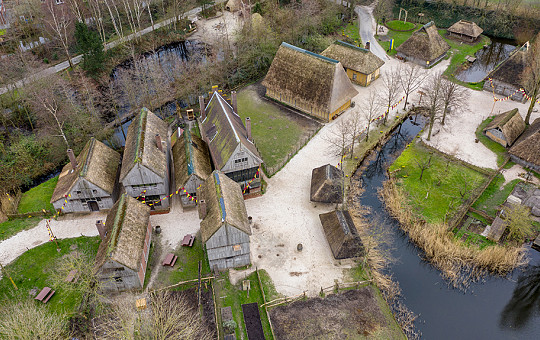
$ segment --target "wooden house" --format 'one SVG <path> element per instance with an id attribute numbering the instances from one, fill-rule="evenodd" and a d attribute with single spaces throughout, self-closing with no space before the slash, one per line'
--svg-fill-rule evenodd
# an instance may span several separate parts
<path id="1" fill-rule="evenodd" d="M 357 257 L 364 255 L 364 248 L 356 227 L 351 216 L 347 210 L 336 210 L 323 214 L 319 215 L 324 232 L 335 259 L 341 259 Z"/>
<path id="2" fill-rule="evenodd" d="M 117 181 L 118 169 L 120 165 L 120 154 L 94 138 L 91 138 L 76 159 L 71 149 L 67 150 L 71 162 L 64 166 L 59 176 L 57 184 L 50 201 L 56 210 L 62 210 L 62 212 L 84 212 L 97 211 L 111 208 L 117 197 L 116 183 Z"/>
<path id="3" fill-rule="evenodd" d="M 310 194 L 310 200 L 314 202 L 333 203 L 343 203 L 343 171 L 329 164 L 328 164 L 312 170 L 312 174 Z"/>
<path id="4" fill-rule="evenodd" d="M 537 118 L 525 131 L 509 150 L 509 154 L 512 161 L 540 173 L 540 118 Z"/>
<path id="5" fill-rule="evenodd" d="M 359 93 L 353 86 L 339 61 L 313 53 L 283 42 L 278 50 L 267 74 L 262 84 L 266 89 L 266 96 L 315 117 L 327 122 L 333 119 L 350 107 L 352 98 Z"/>
<path id="6" fill-rule="evenodd" d="M 241 189 L 239 185 L 217 169 L 206 180 L 199 190 L 199 215 L 202 220 L 200 225 L 201 237 L 206 249 L 211 270 L 224 270 L 250 264 L 250 240 L 251 230 Z"/>
<path id="7" fill-rule="evenodd" d="M 447 52 L 450 48 L 449 44 L 447 43 L 439 33 L 437 28 L 433 22 L 429 22 L 417 31 L 412 34 L 408 39 L 396 48 L 398 58 L 404 59 L 425 67 L 430 67 L 445 57 Z"/>
<path id="8" fill-rule="evenodd" d="M 524 102 L 527 100 L 523 93 L 519 91 L 523 86 L 521 78 L 527 64 L 529 56 L 529 43 L 527 42 L 522 47 L 515 50 L 511 55 L 492 70 L 485 79 L 483 90 L 493 92 L 502 96 L 511 96 L 510 99 L 520 102 Z"/>
<path id="9" fill-rule="evenodd" d="M 139 199 L 152 204 L 151 209 L 167 209 L 169 206 L 169 200 L 164 198 L 169 195 L 169 161 L 168 128 L 166 123 L 147 109 L 143 108 L 140 113 L 133 120 L 128 129 L 120 176 L 120 180 L 127 194 L 133 197 L 139 197 Z"/>
<path id="10" fill-rule="evenodd" d="M 476 42 L 484 30 L 475 23 L 470 21 L 460 20 L 448 28 L 447 31 L 448 36 L 457 40 L 463 41 L 465 42 L 472 43 Z"/>
<path id="11" fill-rule="evenodd" d="M 151 242 L 152 230 L 149 217 L 150 209 L 149 207 L 124 193 L 107 215 L 104 234 L 96 256 L 95 267 L 98 279 L 103 282 L 104 290 L 110 292 L 121 291 L 131 289 L 141 289 L 144 283 Z"/>
<path id="12" fill-rule="evenodd" d="M 518 137 L 522 134 L 525 129 L 526 125 L 517 108 L 503 113 L 502 113 L 494 117 L 494 118 L 483 130 L 484 134 L 493 140 L 505 147 L 511 146 Z"/>
<path id="13" fill-rule="evenodd" d="M 251 132 L 251 121 L 246 117 L 246 127 L 237 113 L 236 94 L 234 91 L 231 95 L 231 104 L 228 103 L 218 91 L 214 91 L 207 105 L 202 97 L 199 98 L 201 114 L 199 124 L 201 135 L 208 146 L 212 161 L 215 169 L 221 171 L 241 185 L 246 194 L 260 191 L 260 166 L 263 161 L 252 139 Z M 249 182 L 249 188 L 246 187 Z"/>
<path id="14" fill-rule="evenodd" d="M 187 129 L 182 132 L 172 148 L 172 152 L 176 187 L 179 191 L 181 202 L 184 207 L 196 205 L 197 189 L 212 172 L 211 164 L 209 154 L 206 143 Z"/>
<path id="15" fill-rule="evenodd" d="M 358 47 L 339 40 L 337 40 L 325 50 L 320 55 L 337 60 L 341 63 L 351 81 L 360 85 L 367 86 L 373 81 L 379 77 L 380 73 L 380 69 L 385 62 L 374 54 L 368 49 Z"/>

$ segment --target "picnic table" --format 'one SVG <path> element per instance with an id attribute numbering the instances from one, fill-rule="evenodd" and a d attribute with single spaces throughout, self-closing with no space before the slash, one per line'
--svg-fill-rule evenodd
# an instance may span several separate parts
<path id="1" fill-rule="evenodd" d="M 172 253 L 168 253 L 170 254 L 167 254 L 162 264 L 164 266 L 169 266 L 173 267 L 176 262 L 178 257 Z"/>
<path id="2" fill-rule="evenodd" d="M 193 246 L 194 240 L 195 239 L 194 235 L 188 234 L 186 235 L 185 235 L 182 242 L 182 246 L 186 246 L 191 247 Z"/>
<path id="3" fill-rule="evenodd" d="M 35 298 L 35 299 L 44 303 L 47 303 L 54 294 L 56 292 L 49 287 L 44 287 L 41 291 Z"/>

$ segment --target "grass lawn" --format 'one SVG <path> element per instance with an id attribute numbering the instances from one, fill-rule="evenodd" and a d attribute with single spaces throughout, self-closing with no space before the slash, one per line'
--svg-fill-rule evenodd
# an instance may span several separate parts
<path id="1" fill-rule="evenodd" d="M 473 205 L 472 207 L 478 210 L 482 210 L 491 217 L 495 218 L 497 211 L 497 207 L 503 204 L 514 188 L 520 181 L 518 178 L 510 182 L 503 187 L 504 181 L 504 175 L 498 174 L 491 183 Z"/>
<path id="2" fill-rule="evenodd" d="M 460 240 L 462 239 L 464 234 L 467 234 L 468 236 L 464 242 L 462 243 L 468 246 L 477 246 L 481 249 L 483 249 L 488 246 L 496 245 L 496 242 L 489 240 L 485 237 L 481 235 L 468 231 L 464 229 L 460 229 L 456 234 L 456 239 Z"/>
<path id="3" fill-rule="evenodd" d="M 54 213 L 54 208 L 50 201 L 58 180 L 58 175 L 41 184 L 23 193 L 18 207 L 18 213 L 22 214 L 34 212 L 39 212 L 43 209 L 50 211 Z"/>
<path id="4" fill-rule="evenodd" d="M 238 107 L 239 115 L 244 121 L 246 117 L 250 117 L 251 121 L 252 135 L 254 140 L 267 168 L 271 168 L 277 165 L 287 157 L 288 153 L 294 152 L 295 146 L 300 142 L 303 132 L 303 128 L 297 121 L 290 119 L 275 105 L 260 98 L 253 87 L 249 87 L 240 91 L 237 96 Z"/>
<path id="5" fill-rule="evenodd" d="M 63 256 L 72 252 L 70 248 L 73 245 L 77 245 L 77 251 L 81 251 L 86 253 L 92 258 L 94 258 L 100 243 L 100 237 L 80 237 L 71 239 L 62 239 L 58 240 L 61 251 L 57 252 L 55 242 L 48 242 L 37 247 L 30 249 L 19 257 L 12 263 L 6 266 L 6 269 L 13 279 L 18 288 L 17 292 L 6 275 L 0 280 L 0 303 L 13 299 L 33 299 L 29 294 L 29 290 L 37 289 L 38 293 L 43 287 L 48 286 L 57 291 L 56 293 L 44 307 L 54 312 L 62 314 L 69 314 L 75 311 L 81 300 L 82 295 L 74 292 L 67 293 L 62 291 L 61 288 L 55 287 L 51 281 L 50 277 L 56 266 Z"/>
<path id="6" fill-rule="evenodd" d="M 29 218 L 19 218 L 11 220 L 6 221 L 0 224 L 0 241 L 7 239 L 11 237 L 21 231 L 33 228 L 33 227 L 37 226 L 42 217 L 31 217 Z"/>
<path id="7" fill-rule="evenodd" d="M 358 44 L 362 45 L 361 36 L 360 38 L 359 32 L 358 21 L 356 20 L 355 19 L 354 23 L 350 23 L 343 29 L 341 33 L 343 37 L 343 40 L 349 40 L 355 42 L 357 46 Z"/>
<path id="8" fill-rule="evenodd" d="M 413 30 L 405 32 L 391 31 L 388 32 L 387 37 L 390 39 L 394 39 L 394 42 L 393 49 L 390 51 L 386 53 L 391 56 L 395 56 L 397 54 L 396 49 L 396 48 L 409 38 L 416 30 Z M 379 41 L 379 44 L 386 50 L 387 52 L 390 46 L 390 41 Z"/>
<path id="9" fill-rule="evenodd" d="M 500 166 L 504 163 L 504 161 L 507 156 L 507 152 L 505 147 L 489 138 L 483 133 L 483 129 L 492 121 L 494 117 L 489 117 L 480 124 L 475 132 L 476 136 L 479 140 L 483 144 L 497 155 L 497 165 Z"/>
<path id="10" fill-rule="evenodd" d="M 429 159 L 430 155 L 428 150 L 416 143 L 411 143 L 389 169 L 398 179 L 398 183 L 405 191 L 414 210 L 422 216 L 429 223 L 441 223 L 456 210 L 463 201 L 469 197 L 474 189 L 482 185 L 486 177 L 482 174 L 463 165 L 445 158 L 441 154 L 433 153 L 430 167 L 424 171 L 422 180 L 419 180 L 421 171 L 416 162 Z"/>
<path id="11" fill-rule="evenodd" d="M 398 20 L 393 20 L 385 23 L 387 27 L 391 29 L 392 30 L 397 30 L 399 31 L 412 30 L 415 26 L 416 25 L 410 22 L 406 22 Z"/>

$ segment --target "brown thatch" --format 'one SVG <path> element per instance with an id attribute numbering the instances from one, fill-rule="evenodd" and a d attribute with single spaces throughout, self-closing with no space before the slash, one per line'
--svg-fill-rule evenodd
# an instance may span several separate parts
<path id="1" fill-rule="evenodd" d="M 433 22 L 430 22 L 414 33 L 395 50 L 405 55 L 427 61 L 431 61 L 437 59 L 444 54 L 450 49 L 449 45 L 438 32 L 437 28 Z"/>
<path id="2" fill-rule="evenodd" d="M 523 87 L 521 79 L 521 76 L 528 62 L 529 53 L 528 44 L 527 43 L 520 48 L 515 50 L 510 56 L 505 60 L 498 65 L 495 69 L 488 74 L 487 79 L 495 79 L 505 83 L 513 85 L 517 87 Z"/>
<path id="3" fill-rule="evenodd" d="M 313 109 L 317 108 L 322 111 L 330 113 L 334 112 L 357 95 L 358 91 L 354 88 L 339 61 L 313 53 L 283 42 L 278 50 L 262 85 L 277 93 L 309 103 Z"/>
<path id="4" fill-rule="evenodd" d="M 120 154 L 92 137 L 87 143 L 77 158 L 77 167 L 73 172 L 71 163 L 66 164 L 63 168 L 59 176 L 58 182 L 51 198 L 51 203 L 63 198 L 68 195 L 79 178 L 83 178 L 89 182 L 97 186 L 111 195 L 113 191 L 120 161 Z"/>
<path id="5" fill-rule="evenodd" d="M 343 171 L 329 164 L 328 164 L 312 170 L 312 174 L 310 196 L 310 200 L 315 202 L 334 203 L 343 203 L 343 197 L 342 182 L 344 174 Z"/>
<path id="6" fill-rule="evenodd" d="M 498 242 L 502 236 L 507 227 L 507 223 L 502 219 L 498 216 L 497 216 L 489 228 L 488 232 L 487 233 L 486 238 L 495 242 Z"/>
<path id="7" fill-rule="evenodd" d="M 483 30 L 483 29 L 479 27 L 476 23 L 469 21 L 464 20 L 460 20 L 448 28 L 448 32 L 450 32 L 456 34 L 464 35 L 472 38 L 475 39 L 482 34 Z"/>
<path id="8" fill-rule="evenodd" d="M 191 176 L 194 175 L 204 181 L 211 174 L 211 165 L 207 145 L 197 136 L 190 133 L 188 129 L 186 129 L 176 142 L 172 149 L 172 154 L 174 163 L 174 167 L 176 186 L 179 188 L 185 185 Z"/>
<path id="9" fill-rule="evenodd" d="M 143 108 L 138 116 L 133 119 L 128 129 L 120 176 L 120 181 L 123 181 L 136 163 L 140 163 L 164 179 L 167 175 L 167 161 L 165 153 L 160 151 L 156 143 L 156 135 L 159 134 L 163 142 L 168 139 L 168 128 L 166 123 L 146 108 Z"/>
<path id="10" fill-rule="evenodd" d="M 520 138 L 516 141 L 514 145 L 509 151 L 510 154 L 523 160 L 526 162 L 531 163 L 537 166 L 540 166 L 540 118 L 537 118 L 525 131 Z"/>
<path id="11" fill-rule="evenodd" d="M 220 171 L 215 170 L 206 180 L 199 190 L 199 201 L 204 199 L 206 203 L 206 208 L 207 214 L 201 222 L 201 236 L 203 244 L 209 240 L 213 234 L 226 224 L 242 231 L 251 236 L 251 230 L 243 197 L 242 191 L 239 184 L 235 182 Z"/>
<path id="12" fill-rule="evenodd" d="M 142 258 L 145 239 L 149 221 L 150 211 L 149 207 L 124 193 L 111 209 L 107 216 L 105 225 L 106 237 L 100 244 L 96 257 L 96 268 L 100 267 L 109 259 L 117 262 L 137 272 L 139 271 L 141 258 Z"/>
<path id="13" fill-rule="evenodd" d="M 364 253 L 364 248 L 356 227 L 348 211 L 346 210 L 336 210 L 331 212 L 319 215 L 323 228 L 325 234 L 333 254 L 336 259 L 342 259 L 362 256 Z"/>
<path id="14" fill-rule="evenodd" d="M 371 52 L 370 50 L 358 47 L 339 40 L 337 40 L 325 50 L 320 55 L 337 60 L 347 69 L 349 69 L 368 75 L 373 73 L 383 65 L 384 65 L 384 61 Z"/>
<path id="15" fill-rule="evenodd" d="M 518 137 L 522 134 L 525 129 L 526 125 L 517 108 L 497 115 L 483 130 L 485 132 L 492 129 L 496 129 L 500 130 L 503 134 L 506 140 L 506 145 L 503 144 L 503 146 L 511 146 Z"/>
<path id="16" fill-rule="evenodd" d="M 239 115 L 235 112 L 230 104 L 216 90 L 213 94 L 205 109 L 206 117 L 200 124 L 201 135 L 205 136 L 207 141 L 209 150 L 216 169 L 222 169 L 238 147 L 240 145 L 262 164 L 262 159 L 252 141 L 248 140 L 247 135 L 247 131 Z"/>

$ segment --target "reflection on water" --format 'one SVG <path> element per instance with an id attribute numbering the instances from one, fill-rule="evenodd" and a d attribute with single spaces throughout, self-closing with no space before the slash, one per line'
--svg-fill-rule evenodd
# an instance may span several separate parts
<path id="1" fill-rule="evenodd" d="M 533 316 L 540 316 L 540 265 L 530 267 L 523 273 L 519 277 L 513 293 L 512 297 L 501 314 L 501 318 L 500 323 L 502 327 L 518 329 L 522 328 L 528 324 Z"/>
<path id="2" fill-rule="evenodd" d="M 484 79 L 487 75 L 490 72 L 494 69 L 496 65 L 505 60 L 516 47 L 512 45 L 496 40 L 492 39 L 492 43 L 479 51 L 475 55 L 476 59 L 469 68 L 460 72 L 456 77 L 458 79 L 465 82 L 478 82 Z"/>

